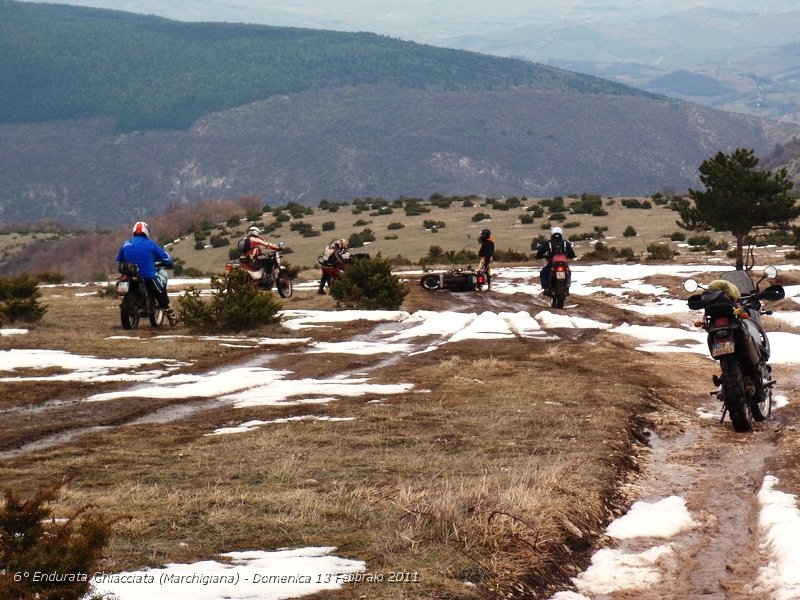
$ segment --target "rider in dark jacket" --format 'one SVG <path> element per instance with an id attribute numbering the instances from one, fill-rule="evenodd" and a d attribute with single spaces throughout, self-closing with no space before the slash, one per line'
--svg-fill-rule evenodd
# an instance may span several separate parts
<path id="1" fill-rule="evenodd" d="M 487 284 L 487 290 L 491 288 L 491 266 L 495 249 L 495 242 L 491 235 L 491 231 L 488 229 L 482 229 L 479 236 L 479 242 L 481 245 L 478 254 L 480 260 L 479 263 L 479 269 L 485 272 Z"/>
<path id="2" fill-rule="evenodd" d="M 349 246 L 349 242 L 345 239 L 338 239 L 331 242 L 325 249 L 323 254 L 319 257 L 318 261 L 322 268 L 321 278 L 319 284 L 318 294 L 322 295 L 326 294 L 325 290 L 326 284 L 329 288 L 332 282 L 330 275 L 326 268 L 336 267 L 337 269 L 342 270 L 350 263 Z"/>
<path id="3" fill-rule="evenodd" d="M 540 283 L 543 290 L 546 295 L 551 294 L 547 284 L 552 263 L 553 256 L 560 254 L 564 254 L 570 259 L 577 258 L 571 243 L 563 238 L 563 232 L 562 228 L 556 226 L 551 229 L 551 238 L 546 243 L 539 245 L 536 255 L 537 259 L 546 258 L 546 263 L 540 271 Z"/>
<path id="4" fill-rule="evenodd" d="M 144 280 L 148 291 L 156 300 L 173 327 L 177 322 L 177 317 L 174 311 L 170 306 L 170 301 L 167 293 L 165 280 L 158 276 L 155 263 L 160 263 L 165 268 L 172 268 L 173 262 L 169 254 L 160 246 L 150 239 L 150 228 L 146 222 L 140 221 L 134 225 L 131 238 L 124 242 L 118 251 L 116 258 L 117 262 L 135 263 L 138 268 L 138 274 Z"/>

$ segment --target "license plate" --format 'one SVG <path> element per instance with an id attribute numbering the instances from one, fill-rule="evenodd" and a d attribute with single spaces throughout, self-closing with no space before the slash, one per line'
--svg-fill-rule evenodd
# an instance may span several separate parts
<path id="1" fill-rule="evenodd" d="M 712 349 L 711 353 L 712 357 L 716 357 L 731 354 L 733 354 L 735 350 L 734 346 L 734 342 L 731 338 L 723 339 L 716 338 L 712 345 Z"/>
<path id="2" fill-rule="evenodd" d="M 127 281 L 118 281 L 116 285 L 118 294 L 122 295 L 126 294 L 129 290 L 129 282 Z"/>
<path id="3" fill-rule="evenodd" d="M 566 272 L 564 271 L 556 271 L 556 278 L 559 279 L 566 279 Z"/>

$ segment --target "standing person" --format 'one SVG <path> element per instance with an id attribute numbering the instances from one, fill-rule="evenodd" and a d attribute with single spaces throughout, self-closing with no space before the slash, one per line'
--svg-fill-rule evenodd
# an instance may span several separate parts
<path id="1" fill-rule="evenodd" d="M 330 287 L 332 280 L 330 273 L 331 269 L 343 270 L 349 262 L 350 257 L 348 252 L 349 244 L 347 240 L 343 239 L 339 239 L 331 242 L 325 249 L 318 261 L 322 268 L 322 274 L 319 284 L 318 295 L 326 295 L 325 288 L 326 285 Z"/>
<path id="2" fill-rule="evenodd" d="M 265 240 L 261 238 L 261 231 L 259 227 L 255 226 L 251 226 L 248 230 L 246 236 L 240 242 L 239 249 L 245 260 L 249 261 L 255 266 L 269 266 L 262 263 L 268 263 L 271 259 L 270 255 L 281 248 L 281 246 Z"/>
<path id="3" fill-rule="evenodd" d="M 140 221 L 133 226 L 132 237 L 123 243 L 118 251 L 116 258 L 117 263 L 125 262 L 137 264 L 139 276 L 144 280 L 149 294 L 156 299 L 162 311 L 167 317 L 171 326 L 175 326 L 177 322 L 177 316 L 171 307 L 166 288 L 166 279 L 157 275 L 157 262 L 164 268 L 172 268 L 173 261 L 168 253 L 160 246 L 150 239 L 150 228 L 146 222 Z"/>
<path id="4" fill-rule="evenodd" d="M 545 243 L 539 246 L 536 255 L 537 259 L 545 258 L 546 262 L 540 272 L 540 283 L 545 295 L 550 295 L 551 291 L 548 287 L 548 280 L 553 257 L 558 254 L 564 254 L 570 259 L 577 258 L 571 243 L 563 238 L 563 229 L 557 226 L 551 228 L 551 238 Z"/>
<path id="5" fill-rule="evenodd" d="M 488 229 L 482 229 L 480 233 L 478 242 L 481 245 L 478 254 L 480 260 L 478 268 L 485 273 L 487 282 L 487 290 L 491 290 L 491 266 L 495 249 L 495 242 L 491 235 L 491 231 Z"/>

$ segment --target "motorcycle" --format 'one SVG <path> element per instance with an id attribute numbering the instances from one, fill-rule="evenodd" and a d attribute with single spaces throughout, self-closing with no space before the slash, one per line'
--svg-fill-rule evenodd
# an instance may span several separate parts
<path id="1" fill-rule="evenodd" d="M 281 298 L 291 297 L 293 290 L 293 285 L 287 268 L 281 264 L 282 250 L 277 250 L 256 259 L 251 259 L 247 257 L 242 257 L 236 262 L 227 263 L 225 269 L 229 273 L 234 269 L 240 268 L 247 272 L 253 283 L 258 289 L 270 291 L 274 284 Z M 281 241 L 278 245 L 282 248 L 285 242 Z"/>
<path id="2" fill-rule="evenodd" d="M 322 274 L 327 286 L 330 290 L 344 271 L 355 261 L 362 260 L 370 258 L 370 254 L 363 252 L 348 253 L 347 261 L 343 262 L 339 260 L 328 261 L 322 255 L 318 259 L 318 264 L 320 264 Z"/>
<path id="3" fill-rule="evenodd" d="M 121 299 L 120 306 L 120 317 L 122 326 L 124 330 L 138 329 L 140 318 L 147 317 L 152 328 L 157 328 L 161 326 L 165 316 L 156 300 L 149 293 L 144 279 L 139 276 L 138 267 L 135 263 L 119 262 L 118 269 L 120 276 L 116 283 L 116 292 Z M 157 265 L 156 278 L 160 279 L 163 286 L 166 286 L 167 278 L 165 268 L 161 265 Z"/>
<path id="4" fill-rule="evenodd" d="M 704 292 L 690 296 L 688 303 L 690 310 L 704 310 L 703 318 L 695 324 L 708 332 L 708 347 L 712 358 L 719 362 L 721 374 L 711 377 L 717 389 L 712 392 L 723 404 L 722 423 L 727 412 L 736 432 L 746 432 L 752 430 L 752 421 L 763 421 L 770 417 L 772 406 L 772 390 L 776 382 L 771 376 L 769 340 L 761 322 L 761 316 L 773 313 L 761 310 L 761 300 L 778 301 L 785 297 L 784 287 L 772 284 L 762 291 L 759 287 L 764 280 L 774 280 L 778 270 L 772 265 L 764 269 L 762 277 L 754 284 L 747 272 L 740 270 L 725 273 L 716 281 L 703 288 L 693 278 L 684 282 L 684 289 L 691 294 L 701 287 Z M 734 288 L 730 288 L 727 284 L 733 284 Z"/>
<path id="5" fill-rule="evenodd" d="M 453 269 L 440 273 L 429 273 L 422 276 L 420 280 L 420 284 L 422 288 L 430 291 L 435 290 L 464 291 L 481 291 L 487 283 L 487 278 L 486 273 L 482 270 L 476 270 L 470 267 Z"/>
<path id="6" fill-rule="evenodd" d="M 551 268 L 548 275 L 548 289 L 550 293 L 551 301 L 551 307 L 556 308 L 563 309 L 565 300 L 569 293 L 569 289 L 571 282 L 571 272 L 566 254 L 555 254 L 551 261 Z"/>

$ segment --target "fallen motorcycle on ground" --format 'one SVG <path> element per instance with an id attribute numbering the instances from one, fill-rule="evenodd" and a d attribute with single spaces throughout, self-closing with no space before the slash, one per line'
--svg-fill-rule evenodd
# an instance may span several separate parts
<path id="1" fill-rule="evenodd" d="M 763 421 L 770 417 L 772 406 L 772 390 L 775 384 L 768 361 L 770 356 L 770 344 L 760 316 L 772 314 L 772 311 L 761 311 L 761 300 L 774 301 L 783 299 L 786 293 L 781 285 L 772 285 L 760 291 L 762 281 L 775 279 L 778 270 L 773 266 L 767 266 L 762 276 L 755 284 L 746 271 L 738 270 L 725 273 L 704 287 L 702 293 L 692 295 L 688 300 L 689 309 L 704 311 L 703 318 L 695 324 L 708 332 L 708 347 L 712 358 L 719 362 L 720 374 L 711 378 L 717 389 L 711 392 L 723 403 L 722 421 L 727 413 L 736 432 L 747 432 L 751 430 L 753 421 Z M 684 282 L 684 289 L 692 294 L 702 287 L 693 278 Z"/>
<path id="2" fill-rule="evenodd" d="M 458 268 L 439 273 L 428 273 L 422 276 L 420 280 L 420 284 L 422 288 L 430 291 L 436 290 L 459 291 L 481 291 L 487 284 L 487 277 L 484 271 L 471 268 Z"/>

